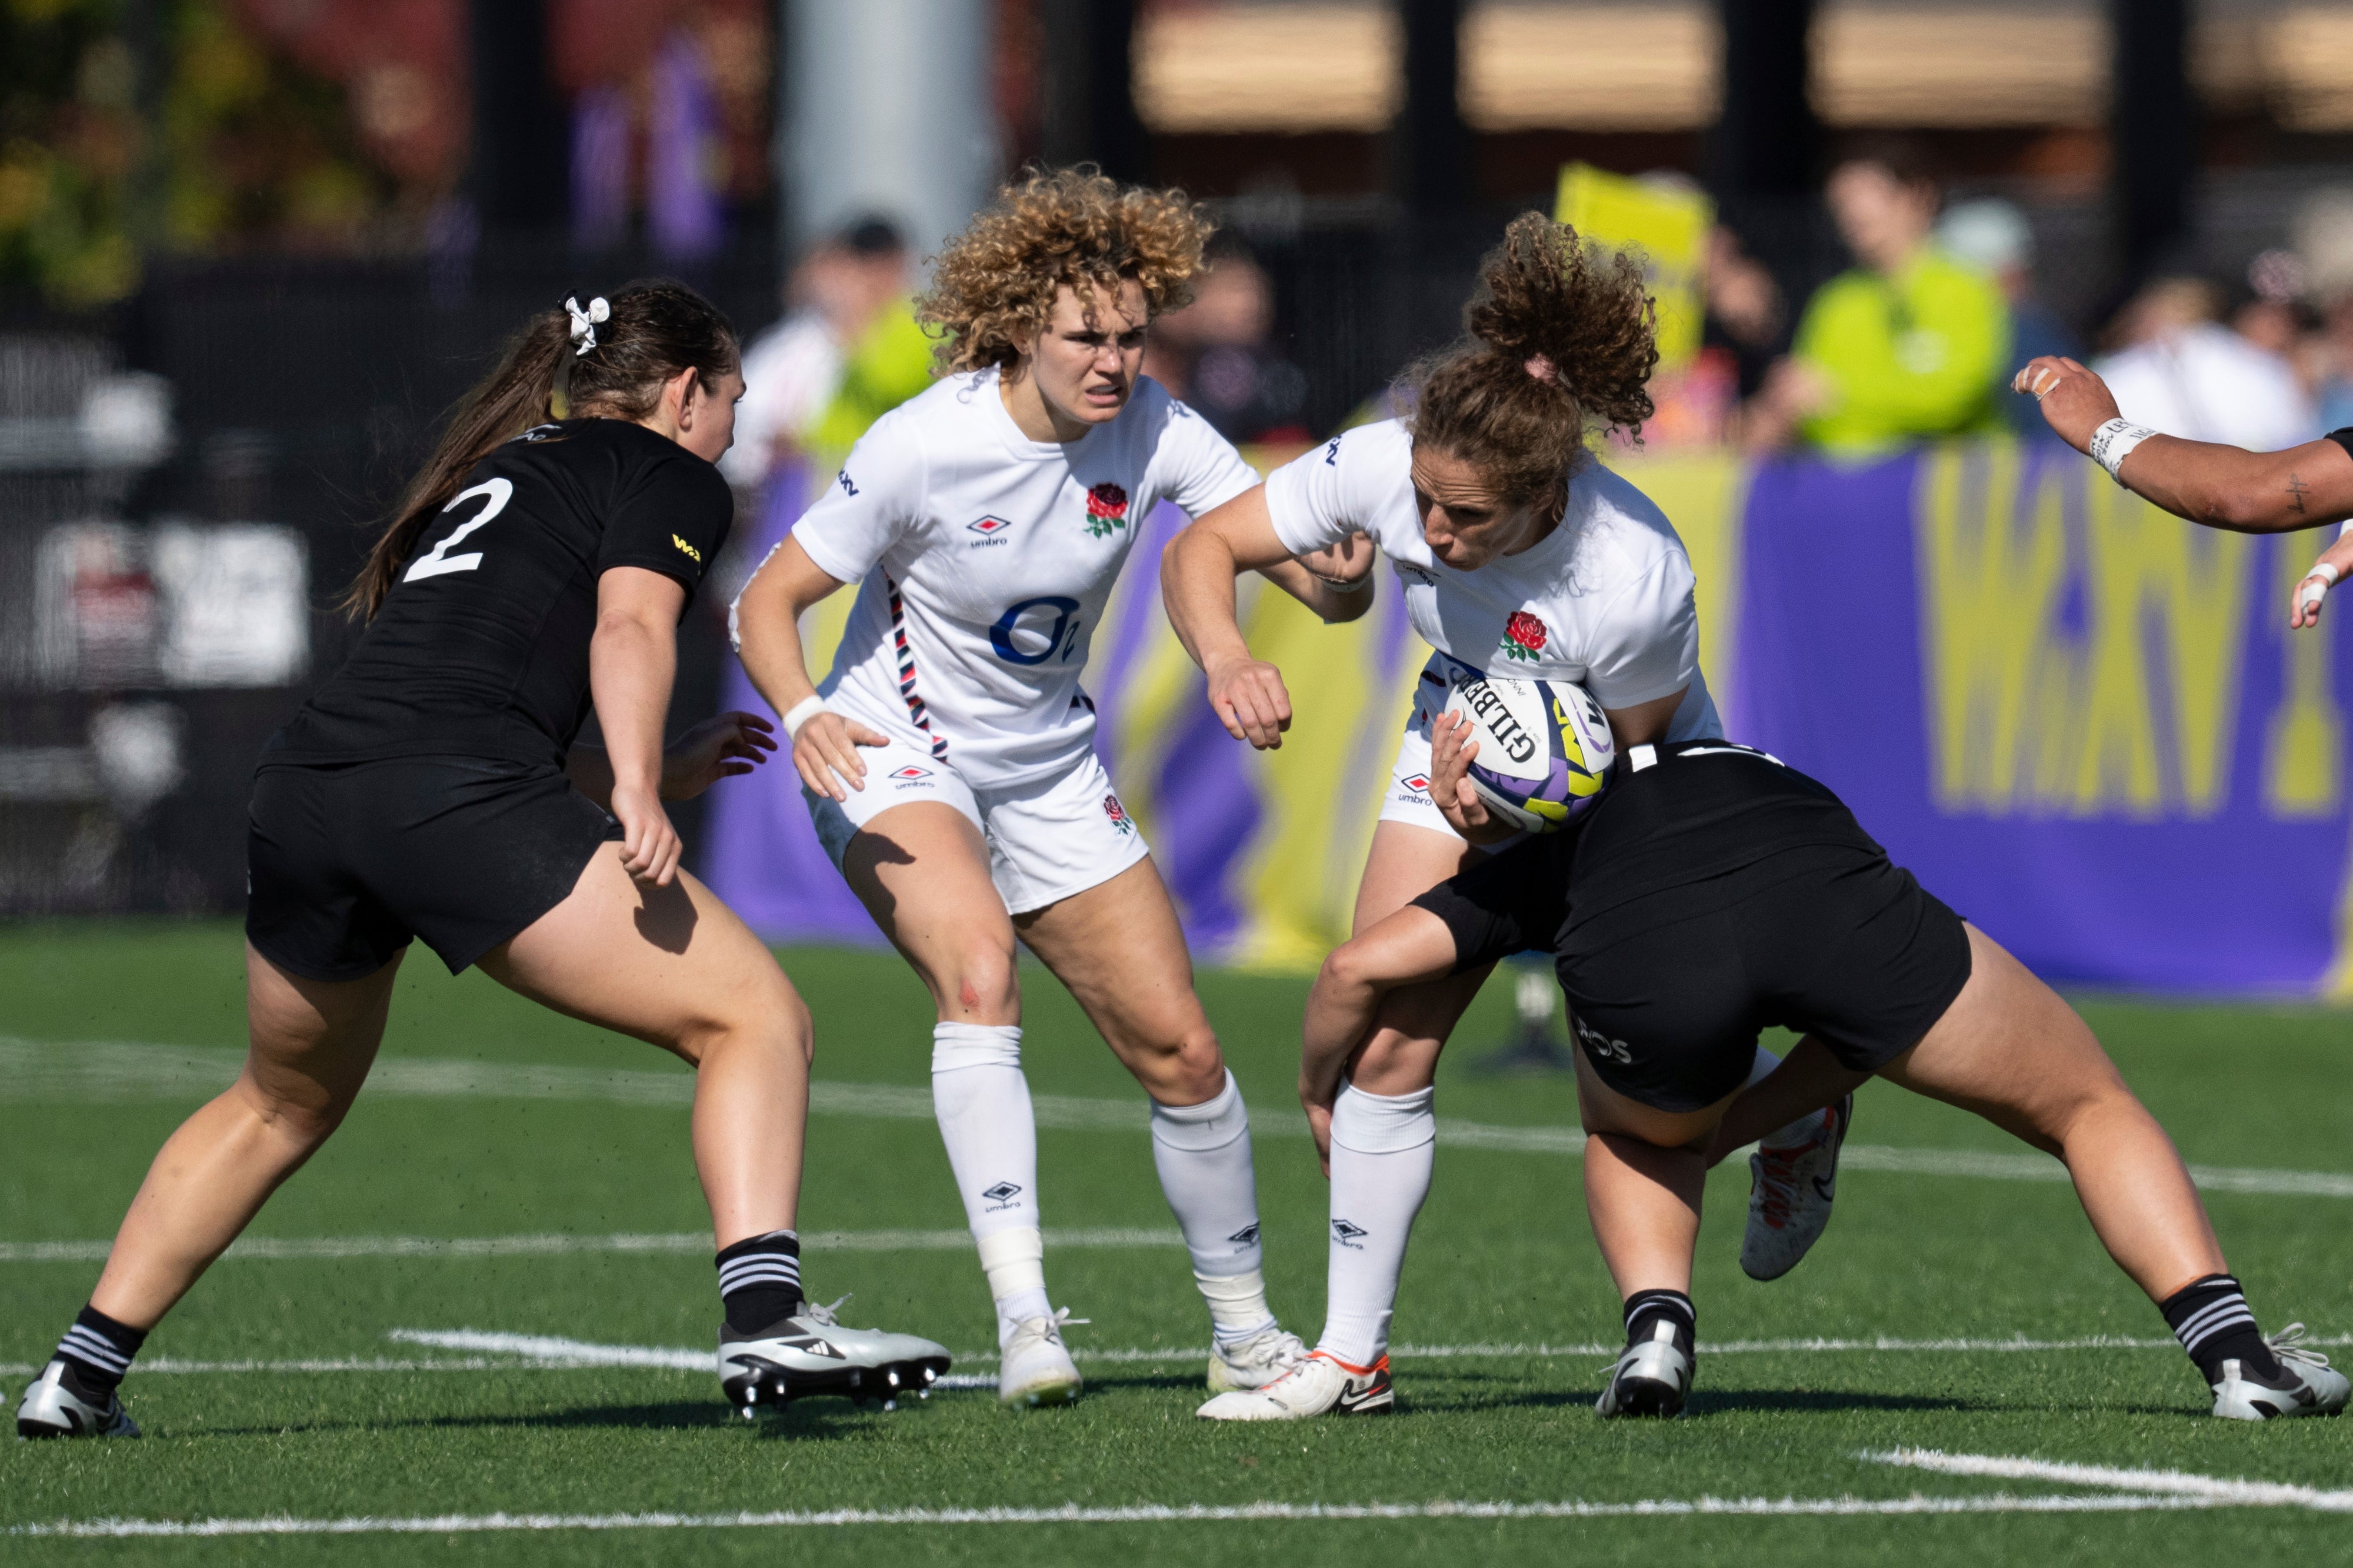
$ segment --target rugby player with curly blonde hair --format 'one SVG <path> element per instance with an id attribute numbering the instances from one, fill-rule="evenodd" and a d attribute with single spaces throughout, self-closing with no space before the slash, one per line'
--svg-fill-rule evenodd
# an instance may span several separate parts
<path id="1" fill-rule="evenodd" d="M 854 448 L 834 484 L 754 575 L 736 605 L 739 647 L 750 677 L 783 717 L 819 836 L 853 889 L 935 996 L 932 1081 L 938 1121 L 999 1317 L 1001 1400 L 1013 1406 L 1066 1403 L 1082 1388 L 1044 1285 L 1033 1109 L 1021 1068 L 1017 939 L 1060 978 L 1150 1097 L 1154 1158 L 1213 1321 L 1212 1390 L 1254 1387 L 1282 1375 L 1304 1352 L 1266 1307 L 1247 1112 L 1193 986 L 1189 956 L 1166 889 L 1093 750 L 1094 707 L 1079 685 L 1090 642 L 1139 530 L 1162 500 L 1197 517 L 1255 486 L 1258 476 L 1209 425 L 1139 372 L 1150 321 L 1187 300 L 1209 225 L 1181 192 L 1130 188 L 1082 168 L 1037 174 L 1008 188 L 939 255 L 920 313 L 942 339 L 943 378 L 877 423 Z M 861 585 L 832 672 L 818 685 L 807 669 L 797 625 L 807 608 L 852 581 Z M 1265 574 L 1329 619 L 1352 618 L 1366 601 L 1285 558 Z"/>

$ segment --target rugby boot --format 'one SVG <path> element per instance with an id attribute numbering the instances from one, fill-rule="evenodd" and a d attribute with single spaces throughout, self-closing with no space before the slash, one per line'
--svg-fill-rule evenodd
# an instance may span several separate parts
<path id="1" fill-rule="evenodd" d="M 723 1325 L 716 1365 L 725 1395 L 745 1420 L 752 1420 L 763 1404 L 780 1409 L 793 1399 L 820 1394 L 841 1394 L 859 1404 L 876 1399 L 888 1411 L 903 1394 L 927 1398 L 932 1384 L 950 1368 L 950 1355 L 941 1344 L 915 1336 L 841 1326 L 835 1314 L 848 1296 L 825 1308 L 805 1301 L 799 1311 L 755 1333 L 745 1334 Z"/>
<path id="2" fill-rule="evenodd" d="M 1694 1357 L 1677 1342 L 1676 1324 L 1669 1319 L 1654 1319 L 1651 1338 L 1630 1342 L 1610 1368 L 1610 1379 L 1597 1402 L 1596 1410 L 1603 1416 L 1674 1416 L 1681 1412 L 1693 1380 Z"/>
<path id="3" fill-rule="evenodd" d="M 16 1415 L 19 1439 L 79 1436 L 138 1437 L 142 1432 L 124 1409 L 118 1392 L 110 1391 L 101 1398 L 86 1385 L 75 1366 L 60 1359 L 52 1359 L 37 1380 L 27 1386 Z"/>
<path id="4" fill-rule="evenodd" d="M 1307 1354 L 1284 1373 L 1259 1388 L 1235 1390 L 1220 1394 L 1199 1407 L 1196 1415 L 1206 1419 L 1240 1421 L 1288 1421 L 1324 1415 L 1367 1415 L 1391 1413 L 1395 1407 L 1388 1360 L 1385 1353 L 1370 1366 L 1354 1366 L 1319 1350 Z"/>
<path id="5" fill-rule="evenodd" d="M 2305 1325 L 2295 1322 L 2265 1341 L 2281 1366 L 2278 1379 L 2262 1380 L 2246 1372 L 2237 1358 L 2221 1363 L 2222 1378 L 2214 1386 L 2213 1416 L 2252 1421 L 2309 1415 L 2335 1415 L 2346 1409 L 2353 1385 L 2343 1373 L 2334 1370 L 2327 1357 L 2302 1345 Z"/>
<path id="6" fill-rule="evenodd" d="M 1310 1352 L 1300 1337 L 1274 1324 L 1258 1333 L 1229 1345 L 1214 1345 L 1208 1362 L 1207 1384 L 1212 1394 L 1262 1388 L 1293 1370 Z"/>
<path id="7" fill-rule="evenodd" d="M 1831 1214 L 1840 1153 L 1852 1120 L 1853 1098 L 1851 1093 L 1812 1119 L 1812 1131 L 1803 1142 L 1784 1147 L 1761 1144 L 1749 1158 L 1753 1184 L 1739 1262 L 1745 1273 L 1760 1282 L 1778 1279 L 1794 1268 L 1824 1231 Z"/>
<path id="8" fill-rule="evenodd" d="M 1000 1404 L 1011 1409 L 1073 1404 L 1083 1389 L 1082 1379 L 1060 1333 L 1065 1323 L 1085 1323 L 1087 1320 L 1072 1319 L 1067 1307 L 1051 1315 L 1030 1318 L 1014 1324 L 1000 1349 Z"/>

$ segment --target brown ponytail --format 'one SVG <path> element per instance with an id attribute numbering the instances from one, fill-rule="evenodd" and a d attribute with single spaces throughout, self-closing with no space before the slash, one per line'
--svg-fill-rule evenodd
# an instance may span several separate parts
<path id="1" fill-rule="evenodd" d="M 642 418 L 657 406 L 663 384 L 685 369 L 695 368 L 707 393 L 740 363 L 738 339 L 724 315 L 687 286 L 666 279 L 631 282 L 609 295 L 609 317 L 595 326 L 595 347 L 575 353 L 570 313 L 561 307 L 535 314 L 510 343 L 499 367 L 462 399 L 427 463 L 412 479 L 341 605 L 354 618 L 374 618 L 392 588 L 428 520 L 447 503 L 472 467 L 505 441 L 555 416 Z"/>
<path id="2" fill-rule="evenodd" d="M 1588 431 L 1622 428 L 1636 432 L 1654 410 L 1645 386 L 1658 357 L 1654 341 L 1655 313 L 1636 261 L 1586 246 L 1573 229 L 1528 212 L 1510 224 L 1504 242 L 1482 262 L 1479 288 L 1465 310 L 1467 338 L 1407 372 L 1414 440 L 1472 464 L 1507 506 L 1538 505 L 1561 495 L 1563 479 L 1585 461 Z"/>

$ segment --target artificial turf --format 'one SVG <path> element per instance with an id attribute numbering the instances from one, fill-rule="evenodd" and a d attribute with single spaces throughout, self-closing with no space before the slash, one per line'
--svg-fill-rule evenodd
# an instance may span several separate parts
<path id="1" fill-rule="evenodd" d="M 1574 1156 L 1446 1143 L 1409 1263 L 1395 1328 L 1398 1343 L 1476 1352 L 1397 1355 L 1398 1417 L 1238 1428 L 1196 1422 L 1206 1323 L 1176 1246 L 1050 1246 L 1054 1231 L 1168 1230 L 1139 1115 L 1134 1127 L 1047 1127 L 1039 1173 L 1053 1295 L 1092 1323 L 1071 1333 L 1091 1388 L 1073 1409 L 1008 1415 L 986 1392 L 956 1388 L 892 1413 L 811 1400 L 754 1428 L 731 1419 L 707 1371 L 546 1366 L 500 1354 L 470 1370 L 135 1372 L 125 1394 L 150 1436 L 140 1443 L 0 1445 L 0 1526 L 78 1521 L 1217 1505 L 2091 1496 L 2100 1488 L 1896 1470 L 1863 1456 L 1904 1447 L 2342 1488 L 2353 1483 L 2353 1421 L 2216 1424 L 2187 1361 L 2168 1349 L 1705 1352 L 1686 1420 L 1606 1424 L 1591 1412 L 1602 1354 L 1535 1350 L 1610 1342 L 1617 1303 L 1588 1238 Z M 1467 1561 L 1514 1556 L 1713 1563 L 1799 1552 L 1814 1561 L 2343 1559 L 2353 1523 L 2311 1508 L 1863 1517 L 1477 1518 L 812 1526 L 158 1540 L 0 1539 L 7 1561 L 413 1561 L 587 1562 L 814 1553 L 831 1561 Z M 1696 1289 L 1703 1341 L 2161 1338 L 2162 1321 L 2103 1256 L 2063 1184 L 1856 1170 L 1846 1174 L 1830 1236 L 1788 1279 L 1757 1286 L 1736 1268 L 1746 1173 L 1727 1166 L 1712 1183 Z M 338 1137 L 263 1212 L 255 1236 L 309 1238 L 691 1233 L 705 1225 L 680 1105 L 462 1093 L 364 1096 Z M 449 1361 L 388 1333 L 466 1329 L 662 1348 L 708 1345 L 717 1311 L 707 1253 L 675 1251 L 224 1260 L 151 1339 L 146 1358 L 227 1363 Z M 2084 1011 L 2193 1163 L 2282 1171 L 2353 1173 L 2353 1017 L 2326 1010 L 2094 1002 Z M 75 1090 L 0 1080 L 8 1130 L 0 1161 L 0 1363 L 37 1364 L 91 1285 L 95 1263 L 38 1259 L 23 1244 L 103 1239 L 193 1091 Z M 241 1047 L 241 945 L 226 924 L 24 926 L 0 935 L 0 1037 Z M 1261 1194 L 1274 1305 L 1312 1340 L 1322 1305 L 1325 1194 L 1292 1101 L 1302 981 L 1208 972 L 1199 984 L 1258 1121 Z M 530 1006 L 475 974 L 451 981 L 420 951 L 402 977 L 386 1056 L 665 1071 L 659 1054 Z M 934 1130 L 913 1117 L 828 1114 L 812 1119 L 804 1232 L 955 1229 L 962 1218 Z M 2208 1200 L 2226 1247 L 2267 1328 L 2299 1317 L 2319 1336 L 2353 1331 L 2353 1198 L 2223 1192 Z M 923 1088 L 931 1018 L 920 986 L 888 954 L 797 949 L 782 955 L 819 1022 L 819 1079 Z M 989 1349 L 991 1315 L 976 1267 L 964 1249 L 812 1247 L 805 1269 L 818 1300 L 854 1290 L 844 1319 L 928 1333 L 964 1355 Z M 1479 1077 L 1474 1059 L 1507 1026 L 1505 987 L 1489 987 L 1441 1074 L 1440 1114 L 1494 1127 L 1575 1126 L 1565 1079 Z M 1138 1093 L 1050 976 L 1029 970 L 1025 1054 L 1039 1093 L 1140 1103 Z M 1894 1148 L 2001 1151 L 2018 1147 L 1960 1113 L 1874 1085 L 1862 1093 L 1855 1141 Z"/>

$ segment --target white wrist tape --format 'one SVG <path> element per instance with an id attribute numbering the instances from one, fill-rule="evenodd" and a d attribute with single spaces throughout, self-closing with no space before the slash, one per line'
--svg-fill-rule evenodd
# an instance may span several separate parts
<path id="1" fill-rule="evenodd" d="M 2339 574 L 2332 564 L 2324 562 L 2316 563 L 2298 584 L 2296 597 L 2297 605 L 2300 609 L 2308 610 L 2318 605 L 2326 596 L 2329 588 L 2338 581 Z"/>
<path id="2" fill-rule="evenodd" d="M 2151 428 L 2132 424 L 2120 417 L 2105 422 L 2095 430 L 2090 443 L 2090 456 L 2109 472 L 2119 485 L 2123 484 L 2119 470 L 2122 462 L 2144 439 L 2161 433 Z"/>
<path id="3" fill-rule="evenodd" d="M 797 739 L 799 729 L 811 718 L 819 712 L 827 710 L 822 697 L 813 694 L 782 715 L 782 721 L 789 740 Z"/>
<path id="4" fill-rule="evenodd" d="M 2340 524 L 2340 538 L 2344 537 L 2348 534 L 2353 534 L 2353 519 L 2349 519 L 2344 522 Z"/>

